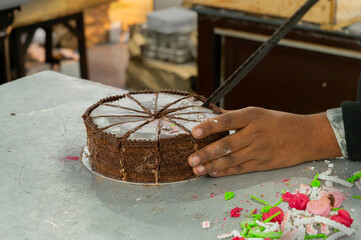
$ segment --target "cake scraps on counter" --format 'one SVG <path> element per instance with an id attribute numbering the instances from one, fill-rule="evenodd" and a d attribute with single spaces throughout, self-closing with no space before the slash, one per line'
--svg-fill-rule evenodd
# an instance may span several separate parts
<path id="1" fill-rule="evenodd" d="M 210 221 L 203 221 L 202 224 L 202 228 L 207 229 L 210 227 Z"/>
<path id="2" fill-rule="evenodd" d="M 284 201 L 285 201 L 289 203 L 289 207 L 292 208 L 294 208 L 298 210 L 305 210 L 308 202 L 309 202 L 309 199 L 307 195 L 302 193 L 300 193 L 292 194 L 288 192 L 282 195 L 283 202 Z"/>
<path id="3" fill-rule="evenodd" d="M 265 223 L 268 218 L 270 222 L 278 222 L 280 224 L 282 221 L 284 217 L 284 214 L 282 209 L 278 207 L 273 207 L 267 212 L 263 213 L 262 219 L 263 219 Z M 277 214 L 279 215 L 276 215 Z M 273 216 L 275 217 L 272 217 Z"/>
<path id="4" fill-rule="evenodd" d="M 346 210 L 340 209 L 339 211 L 338 209 L 338 214 L 336 215 L 331 216 L 331 220 L 333 220 L 346 226 L 346 227 L 350 227 L 354 220 L 350 217 L 350 215 Z"/>
<path id="5" fill-rule="evenodd" d="M 224 196 L 225 200 L 229 200 L 233 198 L 234 198 L 234 193 L 232 192 L 225 192 Z"/>
<path id="6" fill-rule="evenodd" d="M 352 187 L 353 185 L 353 184 L 345 180 L 341 179 L 336 176 L 331 176 L 329 175 L 333 172 L 332 171 L 331 169 L 328 170 L 320 174 L 319 175 L 319 179 L 332 182 L 337 183 L 344 186 L 348 187 Z"/>
<path id="7" fill-rule="evenodd" d="M 283 239 L 287 240 L 296 239 L 311 239 L 315 238 L 332 239 L 336 239 L 354 234 L 355 230 L 351 226 L 354 221 L 348 211 L 342 208 L 342 202 L 346 199 L 341 190 L 331 186 L 323 185 L 313 182 L 318 179 L 329 181 L 345 185 L 345 181 L 335 176 L 330 176 L 331 171 L 327 171 L 321 174 L 317 174 L 310 185 L 301 184 L 293 193 L 282 191 L 282 198 L 273 206 L 263 200 L 251 195 L 251 199 L 255 200 L 265 205 L 262 209 L 262 214 L 257 214 L 256 209 L 252 210 L 249 216 L 251 218 L 241 222 L 241 229 L 240 234 L 238 231 L 219 235 L 217 239 L 237 240 L 242 239 Z M 231 210 L 231 217 L 239 217 L 242 208 L 237 207 Z M 283 201 L 288 202 L 287 210 L 284 205 L 277 207 Z M 361 199 L 361 196 L 352 196 L 357 199 Z M 354 212 L 354 208 L 349 211 Z"/>
<path id="8" fill-rule="evenodd" d="M 361 171 L 356 173 L 354 175 L 345 181 L 348 181 L 346 182 L 354 183 L 357 179 L 361 178 Z"/>
<path id="9" fill-rule="evenodd" d="M 253 199 L 266 205 L 269 205 L 269 203 L 263 200 L 258 198 L 253 195 L 251 195 L 251 199 Z"/>
<path id="10" fill-rule="evenodd" d="M 68 156 L 64 159 L 68 160 L 72 160 L 76 161 L 80 159 L 79 158 L 78 156 Z"/>
<path id="11" fill-rule="evenodd" d="M 235 207 L 236 208 L 232 209 L 230 213 L 231 217 L 240 217 L 241 214 L 240 213 L 241 210 L 242 212 L 243 208 Z"/>

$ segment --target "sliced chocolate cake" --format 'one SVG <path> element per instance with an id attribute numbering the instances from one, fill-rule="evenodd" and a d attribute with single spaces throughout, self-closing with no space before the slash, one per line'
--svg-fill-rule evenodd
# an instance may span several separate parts
<path id="1" fill-rule="evenodd" d="M 87 132 L 87 144 L 90 154 L 90 164 L 95 171 L 107 177 L 128 181 L 150 183 L 179 181 L 195 177 L 192 170 L 187 161 L 188 157 L 195 151 L 225 135 L 227 133 L 216 134 L 201 140 L 194 139 L 191 134 L 193 127 L 206 120 L 221 114 L 219 108 L 212 104 L 209 108 L 201 107 L 206 98 L 196 95 L 190 95 L 184 91 L 166 90 L 158 92 L 147 90 L 127 93 L 123 95 L 109 97 L 101 100 L 88 109 L 83 116 Z"/>

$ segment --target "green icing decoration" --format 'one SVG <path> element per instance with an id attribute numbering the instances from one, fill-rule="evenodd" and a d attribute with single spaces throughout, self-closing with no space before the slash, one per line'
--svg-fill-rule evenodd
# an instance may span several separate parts
<path id="1" fill-rule="evenodd" d="M 324 234 L 320 234 L 316 235 L 309 235 L 305 236 L 305 239 L 312 238 L 324 238 L 327 236 Z"/>
<path id="2" fill-rule="evenodd" d="M 260 202 L 266 205 L 269 205 L 269 203 L 252 195 L 251 194 L 251 198 Z"/>
<path id="3" fill-rule="evenodd" d="M 244 237 L 246 237 L 248 233 L 248 228 L 243 228 L 242 232 L 240 234 Z"/>
<path id="4" fill-rule="evenodd" d="M 247 232 L 252 235 L 259 238 L 267 238 L 276 239 L 281 238 L 282 232 L 283 231 L 275 232 L 267 232 L 269 233 L 258 232 L 254 230 L 250 230 Z"/>
<path id="5" fill-rule="evenodd" d="M 320 187 L 321 182 L 318 180 L 317 179 L 319 175 L 319 173 L 317 173 L 313 181 L 311 182 L 311 186 L 314 187 Z"/>
<path id="6" fill-rule="evenodd" d="M 272 207 L 273 206 L 264 206 L 263 208 L 262 206 L 261 213 L 268 213 Z"/>
<path id="7" fill-rule="evenodd" d="M 269 222 L 275 217 L 281 214 L 281 211 L 278 212 L 270 217 L 264 220 L 265 224 L 267 222 Z"/>
<path id="8" fill-rule="evenodd" d="M 351 182 L 349 183 L 354 183 L 357 179 L 361 177 L 361 172 L 359 172 L 357 173 L 345 181 Z"/>
<path id="9" fill-rule="evenodd" d="M 225 200 L 229 200 L 233 198 L 234 198 L 234 193 L 232 192 L 226 192 L 224 195 Z"/>
<path id="10" fill-rule="evenodd" d="M 337 211 L 345 208 L 334 208 L 330 211 Z"/>
<path id="11" fill-rule="evenodd" d="M 272 207 L 276 207 L 284 200 L 282 198 Z"/>

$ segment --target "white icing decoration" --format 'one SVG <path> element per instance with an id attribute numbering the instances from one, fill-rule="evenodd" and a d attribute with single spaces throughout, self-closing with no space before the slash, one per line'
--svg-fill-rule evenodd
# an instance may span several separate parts
<path id="1" fill-rule="evenodd" d="M 153 141 L 157 140 L 158 130 L 158 124 L 159 120 L 157 119 L 150 122 L 143 126 L 142 127 L 131 134 L 128 139 L 131 140 L 149 140 Z"/>
<path id="2" fill-rule="evenodd" d="M 93 118 L 93 122 L 99 127 L 97 128 L 102 128 L 107 127 L 111 125 L 126 122 L 132 122 L 136 121 L 145 120 L 144 118 L 138 118 L 134 117 L 130 118 L 110 117 L 99 117 L 97 118 Z"/>
<path id="3" fill-rule="evenodd" d="M 139 111 L 144 111 L 144 109 L 136 102 L 132 99 L 127 96 L 125 97 L 113 102 L 108 102 L 106 103 L 118 106 L 130 108 Z M 132 97 L 134 98 L 133 94 Z"/>
<path id="4" fill-rule="evenodd" d="M 184 127 L 190 131 L 192 131 L 194 127 L 198 125 L 200 123 L 198 122 L 192 122 L 179 119 L 172 119 L 172 120 L 180 125 L 184 126 Z"/>
<path id="5" fill-rule="evenodd" d="M 131 96 L 138 101 L 147 109 L 151 111 L 151 113 L 154 113 L 155 107 L 156 98 L 156 94 L 154 93 L 148 94 L 142 93 L 144 94 L 139 93 L 141 94 L 132 94 Z"/>
<path id="6" fill-rule="evenodd" d="M 128 138 L 130 140 L 147 140 L 156 141 L 160 138 L 167 138 L 182 134 L 189 134 L 193 129 L 197 125 L 201 122 L 219 115 L 214 114 L 212 110 L 201 107 L 202 102 L 192 97 L 186 97 L 183 95 L 164 93 L 159 93 L 157 98 L 157 93 L 135 93 L 112 102 L 103 103 L 92 111 L 93 122 L 100 128 L 107 128 L 103 131 L 116 135 L 118 137 L 123 137 L 128 131 L 133 131 Z M 156 119 L 152 116 L 156 110 L 161 110 L 168 105 L 166 110 L 170 110 L 186 106 L 196 106 L 168 113 L 170 117 L 169 120 L 166 115 L 160 120 Z M 152 119 L 152 121 L 137 129 L 139 126 Z M 186 120 L 171 118 L 171 116 L 185 119 Z M 141 107 L 140 104 L 149 111 L 149 113 Z M 127 115 L 135 116 L 133 117 L 124 117 Z M 157 129 L 159 125 L 162 129 Z M 105 117 L 96 117 L 98 116 L 107 116 Z M 115 106 L 105 105 L 108 104 Z"/>
<path id="7" fill-rule="evenodd" d="M 190 106 L 200 106 L 204 103 L 203 102 L 195 100 L 195 98 L 193 97 L 189 97 L 184 99 L 183 99 L 175 103 L 168 107 L 170 108 L 167 109 L 172 109 L 185 107 Z"/>
<path id="8" fill-rule="evenodd" d="M 185 97 L 186 96 L 173 94 L 159 93 L 158 98 L 157 105 L 157 109 L 160 110 L 164 108 L 167 105 L 180 99 Z"/>
<path id="9" fill-rule="evenodd" d="M 176 111 L 169 114 L 170 115 L 184 116 L 185 115 L 193 115 L 189 113 L 197 113 L 209 114 L 213 114 L 214 116 L 209 115 L 211 116 L 209 117 L 214 117 L 219 115 L 215 114 L 214 114 L 212 110 L 202 107 L 189 107 L 191 108 L 187 108 Z M 189 114 L 183 114 L 186 113 L 187 113 Z"/>
<path id="10" fill-rule="evenodd" d="M 147 116 L 147 114 L 143 113 L 141 113 L 129 110 L 116 107 L 113 107 L 105 105 L 100 105 L 91 112 L 90 116 L 95 117 L 93 116 L 108 115 L 128 115 L 143 116 Z"/>
<path id="11" fill-rule="evenodd" d="M 332 182 L 337 183 L 350 188 L 351 187 L 354 185 L 344 180 L 339 178 L 336 176 L 331 176 L 329 175 L 333 172 L 330 169 L 320 174 L 319 175 L 319 179 Z"/>
<path id="12" fill-rule="evenodd" d="M 187 134 L 187 132 L 186 132 L 178 126 L 171 122 L 163 119 L 161 125 L 160 139 L 165 138 L 172 137 L 179 134 Z"/>
<path id="13" fill-rule="evenodd" d="M 106 129 L 103 131 L 110 133 L 111 133 L 117 136 L 117 137 L 121 137 L 129 131 L 134 129 L 141 125 L 142 124 L 146 122 L 147 121 L 141 121 L 137 122 L 125 123 L 121 125 L 117 125 Z"/>

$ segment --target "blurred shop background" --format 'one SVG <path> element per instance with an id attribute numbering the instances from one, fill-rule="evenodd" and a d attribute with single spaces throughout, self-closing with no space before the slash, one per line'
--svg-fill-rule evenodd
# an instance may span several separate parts
<path id="1" fill-rule="evenodd" d="M 179 89 L 202 94 L 208 97 L 241 64 L 290 16 L 306 1 L 280 0 L 270 1 L 258 0 L 213 1 L 209 0 L 29 0 L 4 0 L 0 5 L 0 48 L 1 84 L 45 70 L 54 70 L 70 76 L 78 77 L 112 86 L 131 90 L 152 89 Z M 298 113 L 312 113 L 339 106 L 340 102 L 354 99 L 361 68 L 361 4 L 360 0 L 337 1 L 320 0 L 294 29 L 286 37 L 242 82 L 223 99 L 221 105 L 229 110 L 249 106 L 257 106 Z"/>

